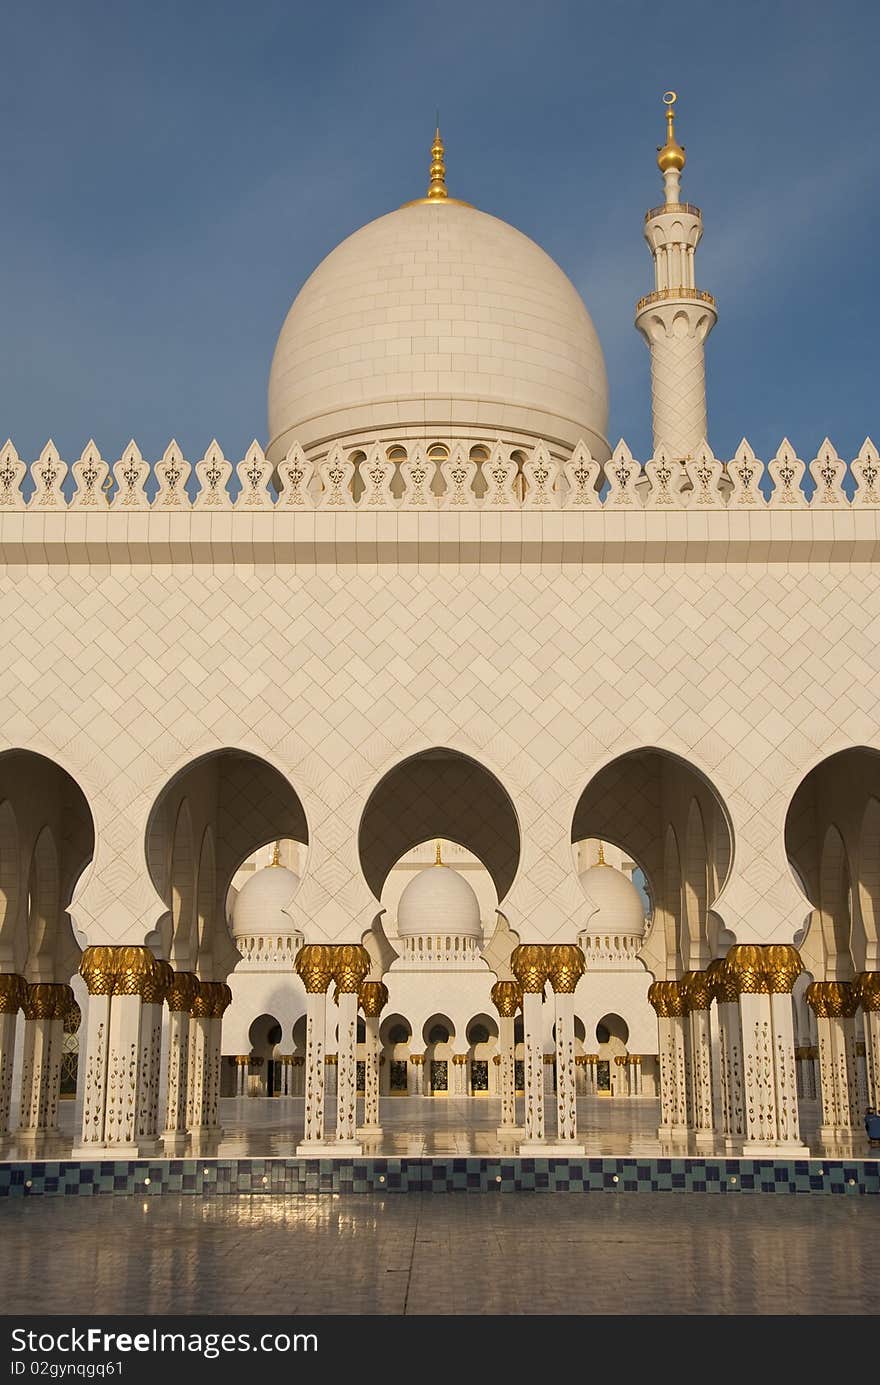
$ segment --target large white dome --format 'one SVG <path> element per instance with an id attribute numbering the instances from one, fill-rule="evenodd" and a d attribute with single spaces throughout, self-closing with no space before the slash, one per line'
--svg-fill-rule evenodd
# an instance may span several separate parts
<path id="1" fill-rule="evenodd" d="M 597 457 L 607 458 L 608 391 L 604 359 L 596 331 L 578 292 L 557 264 L 534 242 L 502 220 L 451 200 L 411 204 L 369 223 L 338 246 L 313 272 L 291 306 L 276 346 L 269 383 L 269 455 L 276 463 L 296 440 L 311 455 L 320 455 L 334 438 L 355 445 L 375 440 L 483 439 L 526 442 L 537 438 L 571 449 L 582 437 Z"/>
<path id="2" fill-rule="evenodd" d="M 258 871 L 246 881 L 237 894 L 232 907 L 232 931 L 234 937 L 290 932 L 293 926 L 290 916 L 283 912 L 285 907 L 292 899 L 300 884 L 300 878 L 288 868 L 272 864 Z"/>
<path id="3" fill-rule="evenodd" d="M 479 904 L 476 894 L 461 874 L 448 866 L 437 864 L 420 871 L 407 885 L 400 898 L 397 911 L 398 933 L 401 938 L 430 934 L 478 938 L 482 936 Z"/>
<path id="4" fill-rule="evenodd" d="M 646 924 L 643 901 L 632 881 L 622 872 L 602 862 L 594 865 L 580 874 L 579 879 L 592 910 L 584 926 L 592 932 L 606 931 L 618 935 L 644 935 Z"/>

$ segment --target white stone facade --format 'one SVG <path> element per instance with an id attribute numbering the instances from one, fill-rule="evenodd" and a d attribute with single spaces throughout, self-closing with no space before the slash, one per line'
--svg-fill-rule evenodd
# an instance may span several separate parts
<path id="1" fill-rule="evenodd" d="M 876 713 L 880 650 L 880 463 L 870 440 L 850 462 L 825 441 L 807 468 L 785 440 L 766 468 L 744 441 L 731 459 L 717 459 L 702 436 L 705 402 L 663 374 L 664 408 L 683 404 L 687 436 L 661 437 L 644 467 L 622 442 L 607 455 L 601 353 L 562 273 L 530 242 L 452 203 L 404 209 L 361 233 L 330 257 L 292 311 L 275 361 L 271 456 L 255 442 L 234 468 L 215 442 L 193 467 L 174 442 L 152 466 L 132 442 L 111 470 L 92 442 L 70 469 L 51 443 L 28 469 L 10 442 L 0 451 L 0 606 L 8 656 L 0 673 L 0 959 L 6 1115 L 17 1010 L 24 1008 L 25 1089 L 58 1085 L 54 1056 L 65 987 L 80 962 L 92 992 L 82 1036 L 89 1063 L 82 1147 L 130 1150 L 156 1141 L 159 1109 L 157 1014 L 167 992 L 177 1048 L 163 1058 L 170 1145 L 216 1135 L 223 1057 L 248 1055 L 254 1006 L 280 1023 L 282 1056 L 305 1016 L 305 1150 L 324 1140 L 326 1055 L 338 1056 L 337 1127 L 339 1148 L 354 1148 L 356 1009 L 361 986 L 388 987 L 385 1014 L 404 1012 L 422 1056 L 452 1040 L 451 1062 L 473 1016 L 492 1015 L 492 983 L 523 986 L 527 1147 L 545 1140 L 542 1056 L 555 1042 L 558 1146 L 576 1152 L 575 1062 L 607 1015 L 630 1015 L 628 1041 L 608 1030 L 609 1054 L 660 1054 L 664 1131 L 749 1148 L 799 1149 L 791 988 L 804 966 L 812 978 L 828 1137 L 845 1143 L 858 1121 L 859 1081 L 876 1088 L 878 1027 L 873 1021 L 880 938 L 880 727 Z M 414 261 L 426 234 L 432 269 L 413 273 L 421 306 L 431 303 L 435 230 L 442 260 L 499 257 L 493 293 L 462 275 L 463 335 L 500 320 L 499 384 L 464 355 L 419 414 L 385 358 L 393 341 L 369 315 L 347 325 L 363 352 L 312 376 L 305 362 L 360 263 L 372 274 L 389 244 Z M 494 913 L 458 973 L 449 1040 L 430 1039 L 436 942 L 400 965 L 382 894 L 391 871 L 412 849 L 438 836 L 461 845 L 483 864 L 494 889 Z M 654 923 L 641 948 L 595 944 L 572 842 L 607 839 L 644 872 Z M 227 925 L 230 888 L 247 858 L 277 839 L 296 842 L 299 883 L 271 940 L 251 926 L 237 949 Z M 545 329 L 505 318 L 497 300 L 515 267 L 560 328 L 574 400 L 528 343 Z M 678 182 L 667 175 L 656 293 L 692 288 L 697 226 L 667 222 Z M 115 1063 L 133 1079 L 139 1100 L 127 1111 L 109 1081 Z M 499 1068 L 511 1073 L 513 1030 L 499 1008 Z M 373 307 L 396 330 L 394 274 Z M 710 968 L 734 957 L 738 996 Z M 395 422 L 385 410 L 387 389 L 402 403 Z M 382 1032 L 365 1006 L 374 1056 Z M 582 978 L 584 951 L 605 960 Z M 654 980 L 658 1028 L 644 994 Z M 445 431 L 435 404 L 453 400 Z"/>

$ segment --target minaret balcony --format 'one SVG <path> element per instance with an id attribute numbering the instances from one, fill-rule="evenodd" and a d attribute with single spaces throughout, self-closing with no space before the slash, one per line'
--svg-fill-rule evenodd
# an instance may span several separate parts
<path id="1" fill-rule="evenodd" d="M 637 313 L 655 303 L 670 300 L 685 300 L 705 303 L 715 309 L 716 301 L 713 295 L 706 291 L 678 286 L 674 288 L 659 289 L 651 292 L 639 299 L 635 309 Z"/>
<path id="2" fill-rule="evenodd" d="M 676 202 L 661 204 L 652 208 L 645 213 L 645 222 L 665 214 L 686 214 L 701 218 L 701 209 L 695 204 Z"/>

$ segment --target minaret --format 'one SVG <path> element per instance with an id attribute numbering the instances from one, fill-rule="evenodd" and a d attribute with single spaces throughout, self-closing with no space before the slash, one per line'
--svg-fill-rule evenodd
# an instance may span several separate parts
<path id="1" fill-rule="evenodd" d="M 665 145 L 659 148 L 657 161 L 664 180 L 665 202 L 646 213 L 644 234 L 654 259 L 656 288 L 637 303 L 635 323 L 651 350 L 653 440 L 655 452 L 662 444 L 678 459 L 689 457 L 707 436 L 704 343 L 717 319 L 714 297 L 695 287 L 694 253 L 703 233 L 700 208 L 680 201 L 680 175 L 686 160 L 685 149 L 676 142 L 674 126 L 676 93 L 669 91 L 664 96 L 668 134 Z"/>

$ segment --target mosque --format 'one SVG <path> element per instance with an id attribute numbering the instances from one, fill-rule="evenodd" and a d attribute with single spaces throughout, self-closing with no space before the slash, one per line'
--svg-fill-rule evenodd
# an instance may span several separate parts
<path id="1" fill-rule="evenodd" d="M 138 1159 L 222 1152 L 228 1132 L 271 1110 L 276 1150 L 300 1157 L 364 1156 L 449 1114 L 513 1158 L 588 1154 L 603 1130 L 641 1133 L 653 1149 L 743 1157 L 867 1156 L 864 1113 L 880 1099 L 880 576 L 880 460 L 870 439 L 852 460 L 824 441 L 806 463 L 785 439 L 765 463 L 744 440 L 731 458 L 716 458 L 708 440 L 704 349 L 719 314 L 712 294 L 696 286 L 703 214 L 681 191 L 685 158 L 668 93 L 659 200 L 643 221 L 655 279 L 634 310 L 652 364 L 653 456 L 643 462 L 607 438 L 608 386 L 601 344 L 580 294 L 550 256 L 518 230 L 448 193 L 443 140 L 435 133 L 427 193 L 358 230 L 328 255 L 293 299 L 275 348 L 268 389 L 268 440 L 233 464 L 215 442 L 192 464 L 174 442 L 153 462 L 132 442 L 111 467 L 93 441 L 68 465 L 52 443 L 29 465 L 8 441 L 0 453 L 0 601 L 6 645 L 0 766 L 0 1158 Z"/>

